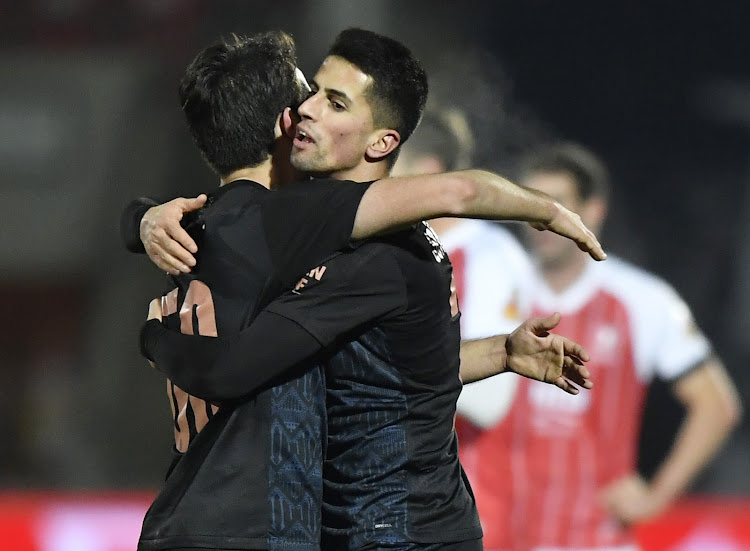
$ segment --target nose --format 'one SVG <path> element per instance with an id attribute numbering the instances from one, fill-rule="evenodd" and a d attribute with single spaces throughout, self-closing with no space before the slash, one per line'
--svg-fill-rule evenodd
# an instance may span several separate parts
<path id="1" fill-rule="evenodd" d="M 319 102 L 318 99 L 320 94 L 319 92 L 309 96 L 298 108 L 298 113 L 302 119 L 314 120 L 318 112 L 318 107 Z"/>

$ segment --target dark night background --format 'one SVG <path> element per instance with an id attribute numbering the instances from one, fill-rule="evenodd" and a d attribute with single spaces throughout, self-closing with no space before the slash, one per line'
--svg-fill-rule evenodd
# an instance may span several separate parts
<path id="1" fill-rule="evenodd" d="M 394 36 L 409 45 L 429 68 L 435 98 L 466 108 L 477 134 L 476 165 L 513 174 L 518 154 L 539 141 L 556 138 L 580 141 L 606 160 L 615 186 L 609 223 L 602 239 L 606 248 L 668 279 L 687 300 L 748 402 L 750 387 L 746 364 L 750 354 L 750 245 L 745 235 L 750 228 L 750 8 L 746 2 L 607 2 L 579 1 L 474 2 L 384 1 L 374 2 L 139 0 L 108 2 L 85 0 L 6 2 L 0 24 L 0 168 L 0 196 L 7 209 L 7 228 L 0 237 L 0 291 L 4 305 L 2 349 L 6 360 L 0 368 L 0 436 L 10 451 L 0 459 L 0 487 L 157 487 L 169 449 L 169 425 L 153 421 L 168 414 L 160 378 L 146 369 L 135 348 L 135 336 L 149 297 L 161 290 L 159 272 L 122 251 L 117 233 L 118 212 L 128 199 L 140 195 L 189 195 L 215 187 L 215 177 L 203 166 L 183 126 L 175 89 L 179 74 L 197 50 L 222 34 L 282 28 L 296 36 L 301 67 L 311 76 L 334 36 L 346 26 L 360 26 Z M 750 429 L 745 421 L 696 488 L 702 492 L 750 493 L 748 462 Z M 648 473 L 664 452 L 680 413 L 663 384 L 654 384 L 647 408 L 640 466 Z"/>

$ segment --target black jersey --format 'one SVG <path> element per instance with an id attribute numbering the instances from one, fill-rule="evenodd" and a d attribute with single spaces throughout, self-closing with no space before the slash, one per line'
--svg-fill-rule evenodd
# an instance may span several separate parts
<path id="1" fill-rule="evenodd" d="M 293 549 L 303 551 L 319 549 L 322 451 L 325 428 L 324 384 L 322 371 L 312 368 L 293 375 L 247 400 L 208 403 L 168 381 L 168 392 L 174 415 L 175 445 L 180 455 L 144 520 L 138 549 L 153 550 L 187 547 L 218 549 Z M 210 196 L 207 204 L 190 223 L 200 250 L 192 273 L 169 278 L 169 287 L 161 302 L 165 324 L 184 333 L 199 335 L 229 335 L 238 333 L 282 288 L 287 288 L 305 271 L 335 250 L 347 247 L 359 201 L 368 186 L 329 180 L 298 183 L 273 193 L 255 182 L 237 181 L 224 186 Z"/>
<path id="2" fill-rule="evenodd" d="M 443 543 L 473 540 L 482 536 L 472 493 L 459 462 L 454 427 L 455 404 L 461 388 L 459 376 L 459 312 L 451 286 L 451 266 L 433 231 L 424 223 L 412 230 L 332 256 L 300 280 L 293 290 L 274 300 L 238 340 L 192 339 L 167 331 L 156 321 L 144 327 L 144 351 L 159 364 L 188 367 L 192 375 L 180 374 L 195 392 L 214 396 L 246 392 L 306 355 L 322 348 L 334 349 L 326 362 L 328 434 L 324 476 L 323 549 L 353 549 L 391 543 Z M 269 342 L 269 336 L 283 330 L 289 345 L 281 348 Z M 258 351 L 251 361 L 250 350 Z"/>
<path id="3" fill-rule="evenodd" d="M 419 224 L 416 229 L 332 258 L 325 263 L 328 285 L 313 285 L 314 278 L 297 290 L 300 298 L 273 302 L 268 310 L 295 320 L 323 342 L 329 342 L 342 331 L 341 318 L 354 315 L 363 319 L 369 313 L 378 322 L 362 328 L 356 338 L 349 342 L 326 363 L 328 427 L 327 453 L 324 468 L 323 548 L 354 550 L 368 545 L 394 542 L 443 543 L 478 539 L 482 534 L 474 499 L 458 459 L 457 439 L 454 429 L 455 405 L 462 386 L 459 377 L 460 330 L 458 308 L 451 290 L 451 265 L 434 232 L 427 224 Z M 339 290 L 334 280 L 349 277 L 358 271 L 357 288 L 347 291 L 350 301 L 339 298 L 352 282 L 344 282 Z"/>

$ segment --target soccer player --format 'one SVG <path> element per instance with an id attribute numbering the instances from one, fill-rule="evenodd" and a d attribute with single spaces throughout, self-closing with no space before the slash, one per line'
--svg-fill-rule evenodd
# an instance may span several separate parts
<path id="1" fill-rule="evenodd" d="M 324 549 L 441 548 L 481 549 L 481 533 L 472 498 L 458 462 L 453 422 L 456 398 L 460 389 L 458 309 L 450 290 L 450 264 L 433 231 L 424 223 L 392 236 L 331 257 L 298 282 L 293 291 L 269 306 L 254 328 L 257 337 L 248 348 L 230 351 L 232 359 L 259 361 L 261 366 L 277 368 L 280 360 L 268 351 L 280 349 L 287 365 L 333 342 L 342 332 L 357 331 L 357 336 L 326 362 L 328 434 L 324 480 Z M 408 50 L 394 41 L 359 29 L 342 32 L 314 79 L 314 94 L 298 108 L 301 118 L 291 158 L 295 166 L 313 174 L 367 181 L 387 176 L 402 134 L 409 135 L 425 100 L 413 95 L 412 85 L 425 77 Z M 512 363 L 517 340 L 501 337 L 461 351 L 462 360 L 476 372 L 496 370 Z M 549 341 L 545 352 L 555 351 L 557 373 L 536 371 L 536 376 L 576 393 L 562 369 L 579 384 L 588 385 L 585 369 L 578 371 L 572 356 L 586 353 L 571 343 Z M 535 321 L 525 333 L 539 333 L 542 339 L 555 339 L 545 333 L 558 322 L 558 317 Z M 207 398 L 237 398 L 249 389 L 231 384 L 228 395 L 201 393 Z M 189 328 L 196 324 L 188 309 L 182 318 Z M 225 357 L 215 365 L 217 370 L 232 367 Z M 245 368 L 244 374 L 259 378 L 258 372 Z M 197 375 L 211 382 L 211 371 Z M 169 371 L 169 361 L 156 358 Z M 166 308 L 167 321 L 176 309 Z M 185 386 L 201 391 L 186 379 Z M 300 414 L 310 416 L 310 411 L 299 408 Z M 283 334 L 283 343 L 271 342 Z M 203 257 L 195 269 L 202 270 Z M 169 373 L 179 378 L 178 369 Z"/>
<path id="2" fill-rule="evenodd" d="M 462 415 L 483 419 L 474 438 L 462 438 L 462 451 L 480 459 L 466 468 L 474 486 L 488 549 L 509 551 L 532 550 L 635 550 L 632 525 L 660 514 L 687 486 L 712 457 L 737 421 L 740 407 L 734 387 L 721 363 L 693 319 L 686 304 L 667 283 L 637 267 L 615 257 L 601 265 L 588 262 L 563 241 L 540 234 L 528 235 L 538 268 L 530 287 L 533 315 L 561 312 L 564 318 L 556 329 L 583 345 L 592 357 L 589 367 L 597 389 L 574 397 L 549 392 L 547 387 L 530 380 L 520 380 L 507 415 L 498 414 L 494 420 L 480 415 L 487 402 L 477 400 L 463 404 Z M 538 150 L 523 162 L 522 184 L 547 193 L 580 214 L 589 227 L 598 231 L 607 214 L 608 186 L 604 166 L 592 153 L 577 145 L 564 144 Z M 676 398 L 686 407 L 686 417 L 669 454 L 649 483 L 636 473 L 636 456 L 642 403 L 647 386 L 655 375 L 671 381 Z"/>
<path id="3" fill-rule="evenodd" d="M 171 318 L 182 331 L 216 335 L 236 333 L 274 296 L 306 268 L 326 256 L 319 251 L 345 248 L 350 237 L 362 237 L 387 226 L 437 214 L 481 214 L 522 218 L 574 237 L 599 258 L 602 250 L 574 215 L 543 196 L 524 192 L 497 176 L 478 171 L 435 178 L 377 182 L 368 187 L 327 181 L 306 182 L 266 193 L 287 178 L 284 128 L 290 123 L 289 111 L 281 112 L 297 98 L 287 90 L 298 90 L 290 38 L 273 34 L 221 42 L 201 52 L 188 69 L 181 86 L 181 100 L 195 140 L 206 159 L 220 176 L 223 185 L 209 200 L 209 206 L 191 222 L 194 227 L 204 227 L 200 269 L 172 280 L 163 307 L 166 316 L 175 311 L 183 315 Z M 141 549 L 173 549 L 181 546 L 217 549 L 318 548 L 321 446 L 324 434 L 322 380 L 318 371 L 309 369 L 246 401 L 218 406 L 192 396 L 170 381 L 168 390 L 174 413 L 178 459 L 165 485 L 147 515 L 139 545 Z M 153 237 L 153 220 L 169 212 L 167 205 L 151 209 L 141 222 L 138 204 L 124 215 L 125 236 L 132 249 L 137 245 L 139 227 Z M 383 163 L 402 138 L 398 131 L 374 129 L 371 137 L 377 138 L 367 163 Z M 411 116 L 401 132 L 407 138 L 419 116 Z M 356 114 L 367 124 L 374 125 L 368 110 Z M 302 131 L 295 141 L 310 143 L 310 135 Z M 381 142 L 389 144 L 387 153 L 377 152 Z M 182 215 L 182 205 L 171 210 Z M 160 250 L 170 256 L 169 245 Z"/>

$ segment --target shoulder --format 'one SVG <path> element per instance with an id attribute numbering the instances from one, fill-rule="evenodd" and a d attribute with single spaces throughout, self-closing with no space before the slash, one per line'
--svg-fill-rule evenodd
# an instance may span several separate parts
<path id="1" fill-rule="evenodd" d="M 623 259 L 616 256 L 610 255 L 608 259 L 598 266 L 600 273 L 600 283 L 602 287 L 620 298 L 628 307 L 642 311 L 648 315 L 655 315 L 660 317 L 671 314 L 683 317 L 687 308 L 683 300 L 672 286 L 665 280 L 659 276 Z"/>
<path id="2" fill-rule="evenodd" d="M 331 193 L 340 190 L 361 189 L 366 189 L 373 182 L 360 183 L 347 180 L 338 180 L 331 178 L 317 178 L 313 179 L 303 180 L 290 183 L 279 188 L 273 193 L 281 197 L 305 195 L 323 193 Z"/>
<path id="3" fill-rule="evenodd" d="M 353 281 L 370 280 L 390 276 L 396 271 L 400 274 L 398 256 L 401 248 L 390 243 L 381 241 L 368 241 L 348 250 L 335 252 L 320 264 L 333 269 L 336 279 L 347 279 Z"/>

